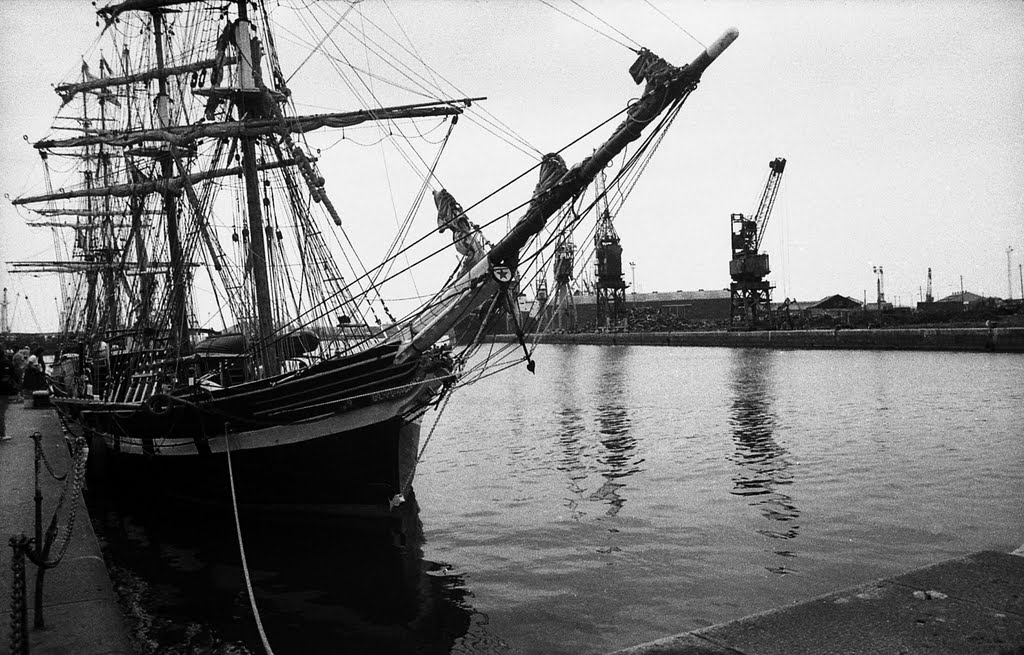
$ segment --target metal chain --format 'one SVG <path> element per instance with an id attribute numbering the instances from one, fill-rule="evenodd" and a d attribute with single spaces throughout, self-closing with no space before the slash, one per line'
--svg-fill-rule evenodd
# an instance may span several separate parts
<path id="1" fill-rule="evenodd" d="M 427 437 L 420 449 L 414 465 L 399 488 L 399 495 L 403 498 L 408 492 L 413 476 L 440 421 L 442 415 L 452 395 L 450 391 L 445 394 L 444 398 L 439 407 L 436 419 L 432 425 Z"/>
<path id="2" fill-rule="evenodd" d="M 25 556 L 28 540 L 24 534 L 19 536 L 10 536 L 9 543 L 13 552 L 10 566 L 12 574 L 10 612 L 9 652 L 13 655 L 29 655 L 29 646 L 27 620 L 27 597 Z"/>
<path id="3" fill-rule="evenodd" d="M 41 459 L 50 475 L 57 481 L 64 481 L 70 470 L 61 475 L 56 474 L 51 464 L 47 458 L 41 446 L 41 437 L 37 439 L 38 431 L 32 435 L 36 445 L 36 456 Z"/>
<path id="4" fill-rule="evenodd" d="M 81 496 L 81 491 L 85 475 L 88 452 L 84 439 L 78 438 L 74 443 L 75 453 L 73 463 L 72 501 L 67 524 L 61 545 L 57 557 L 46 564 L 50 567 L 54 567 L 61 562 L 70 544 L 76 518 L 77 510 Z"/>

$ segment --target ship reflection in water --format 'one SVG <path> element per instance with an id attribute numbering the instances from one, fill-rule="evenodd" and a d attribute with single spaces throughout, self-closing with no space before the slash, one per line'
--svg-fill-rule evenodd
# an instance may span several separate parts
<path id="1" fill-rule="evenodd" d="M 417 503 L 413 494 L 391 517 L 311 519 L 242 516 L 242 531 L 257 607 L 271 647 L 281 652 L 449 653 L 456 644 L 472 653 L 472 644 L 487 642 L 486 635 L 478 634 L 488 623 L 468 606 L 465 581 L 446 564 L 423 560 L 424 536 Z M 110 499 L 90 497 L 89 507 L 116 588 L 127 606 L 125 610 L 137 653 L 195 652 L 228 655 L 263 653 L 243 577 L 233 518 L 230 511 L 197 513 L 194 507 L 165 508 L 157 511 L 110 505 Z"/>
<path id="2" fill-rule="evenodd" d="M 627 502 L 620 491 L 627 485 L 622 479 L 640 471 L 643 460 L 636 457 L 638 441 L 632 434 L 632 424 L 625 396 L 627 350 L 619 348 L 605 348 L 599 350 L 597 365 L 587 368 L 591 375 L 588 388 L 593 397 L 585 399 L 576 397 L 576 386 L 560 386 L 562 395 L 558 400 L 558 443 L 562 451 L 558 468 L 569 475 L 569 490 L 573 496 L 566 501 L 574 519 L 579 520 L 584 514 L 580 499 L 606 504 L 605 516 L 615 516 Z M 590 432 L 581 407 L 593 407 L 593 418 L 596 430 L 596 443 L 601 445 L 599 450 L 587 436 Z M 600 485 L 588 494 L 587 477 L 596 472 L 601 477 L 595 482 Z M 553 364 L 572 368 L 574 360 L 570 359 Z"/>
<path id="3" fill-rule="evenodd" d="M 800 512 L 789 495 L 779 490 L 793 483 L 793 478 L 786 450 L 775 441 L 773 434 L 777 419 L 773 412 L 772 367 L 777 352 L 769 349 L 736 349 L 731 351 L 733 362 L 731 388 L 734 395 L 729 419 L 737 452 L 730 458 L 739 466 L 733 477 L 734 487 L 731 494 L 749 498 L 749 505 L 758 509 L 763 517 L 768 520 L 768 525 L 757 530 L 761 534 L 773 540 L 792 540 L 798 536 Z M 780 563 L 766 568 L 771 572 L 783 575 L 796 572 L 789 566 Z M 792 558 L 796 556 L 792 548 L 778 547 L 771 551 L 781 558 Z"/>

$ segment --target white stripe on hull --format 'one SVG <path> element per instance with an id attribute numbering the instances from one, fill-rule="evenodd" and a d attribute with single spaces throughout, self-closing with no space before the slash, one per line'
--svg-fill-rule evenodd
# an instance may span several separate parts
<path id="1" fill-rule="evenodd" d="M 413 388 L 411 392 L 391 400 L 379 401 L 369 406 L 326 415 L 305 422 L 271 426 L 228 434 L 231 452 L 261 449 L 290 444 L 341 434 L 379 423 L 413 412 L 422 405 L 422 398 L 432 396 L 440 385 L 440 380 L 432 378 Z M 197 456 L 199 452 L 194 437 L 177 437 L 171 438 L 153 439 L 153 454 L 166 457 Z M 108 448 L 129 455 L 151 455 L 144 453 L 142 442 L 137 438 L 122 438 L 116 447 L 113 435 L 103 434 L 103 438 Z M 206 435 L 206 442 L 213 453 L 225 452 L 225 435 Z M 81 410 L 82 423 L 89 424 L 88 415 L 91 411 L 82 407 L 82 399 L 67 399 Z M 409 421 L 419 424 L 419 417 L 413 417 Z M 60 406 L 62 399 L 54 399 L 54 403 Z"/>

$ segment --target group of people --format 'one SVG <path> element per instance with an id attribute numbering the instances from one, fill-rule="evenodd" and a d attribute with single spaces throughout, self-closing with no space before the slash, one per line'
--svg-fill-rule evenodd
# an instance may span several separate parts
<path id="1" fill-rule="evenodd" d="M 7 433 L 5 416 L 8 404 L 24 402 L 24 392 L 46 388 L 45 374 L 44 349 L 35 344 L 31 348 L 24 346 L 17 350 L 9 350 L 4 342 L 0 342 L 0 440 L 11 439 Z"/>

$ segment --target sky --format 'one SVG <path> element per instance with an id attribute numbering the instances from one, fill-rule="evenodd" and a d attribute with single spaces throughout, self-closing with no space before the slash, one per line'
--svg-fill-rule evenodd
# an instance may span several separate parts
<path id="1" fill-rule="evenodd" d="M 875 266 L 884 266 L 886 299 L 908 305 L 917 301 L 931 267 L 936 298 L 965 290 L 1007 298 L 1009 246 L 1013 297 L 1021 298 L 1018 267 L 1024 260 L 1024 2 L 862 2 L 607 0 L 476 0 L 365 0 L 350 16 L 358 22 L 360 11 L 380 22 L 391 11 L 423 59 L 468 96 L 486 96 L 483 106 L 541 152 L 554 151 L 621 109 L 638 91 L 626 72 L 635 55 L 625 47 L 635 41 L 678 65 L 689 61 L 731 25 L 739 29 L 739 38 L 705 73 L 616 221 L 625 261 L 636 263 L 625 279 L 641 292 L 728 288 L 730 213 L 753 213 L 774 157 L 789 161 L 761 249 L 771 257 L 775 297 L 815 300 L 834 293 L 874 301 Z M 0 260 L 51 259 L 50 232 L 27 227 L 7 198 L 42 189 L 37 153 L 25 141 L 44 137 L 60 103 L 51 86 L 74 75 L 97 33 L 91 0 L 2 0 L 0 7 L 0 201 Z M 436 174 L 465 207 L 533 164 L 535 159 L 461 123 Z M 343 157 L 327 189 L 344 215 L 367 220 L 369 234 L 404 211 L 404 199 L 417 190 L 392 178 L 385 218 L 364 206 L 372 187 L 360 179 L 362 168 Z M 14 331 L 55 328 L 55 279 L 9 274 L 4 265 L 0 278 L 12 301 L 28 296 L 35 318 L 21 299 L 12 321 Z M 296 89 L 310 89 L 310 110 L 354 108 L 342 89 L 324 83 L 316 56 L 296 75 Z M 569 163 L 589 153 L 597 142 L 589 141 L 565 153 Z M 418 98 L 380 90 L 389 102 L 417 102 Z M 374 141 L 373 134 L 353 130 L 350 138 Z"/>

